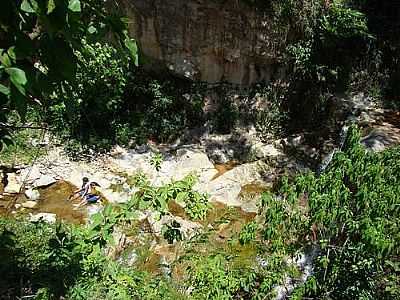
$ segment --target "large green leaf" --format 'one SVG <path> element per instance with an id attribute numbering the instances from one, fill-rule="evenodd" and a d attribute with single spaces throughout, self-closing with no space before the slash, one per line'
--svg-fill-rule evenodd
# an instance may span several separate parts
<path id="1" fill-rule="evenodd" d="M 48 0 L 47 9 L 47 14 L 49 14 L 54 11 L 54 10 L 56 7 L 55 1 L 53 0 Z"/>
<path id="2" fill-rule="evenodd" d="M 68 9 L 74 12 L 81 12 L 81 5 L 80 0 L 70 0 L 69 2 Z"/>
<path id="3" fill-rule="evenodd" d="M 7 87 L 1 84 L 0 85 L 0 93 L 5 94 L 3 95 L 9 96 L 10 92 L 10 89 Z"/>
<path id="4" fill-rule="evenodd" d="M 21 94 L 25 95 L 25 86 L 27 82 L 27 79 L 24 71 L 18 68 L 13 67 L 11 68 L 6 68 L 5 71 L 9 74 L 10 78 L 11 81 Z"/>
<path id="5" fill-rule="evenodd" d="M 138 66 L 138 59 L 137 46 L 136 42 L 127 36 L 126 37 L 124 41 L 125 46 L 128 50 L 131 57 L 134 61 L 135 66 Z"/>
<path id="6" fill-rule="evenodd" d="M 3 52 L 5 53 L 0 54 L 0 61 L 3 66 L 7 68 L 10 67 L 11 67 L 12 64 L 10 58 L 7 53 Z"/>
<path id="7" fill-rule="evenodd" d="M 21 10 L 28 13 L 34 13 L 36 12 L 38 8 L 38 4 L 37 4 L 36 0 L 23 0 L 23 2 L 21 4 Z"/>

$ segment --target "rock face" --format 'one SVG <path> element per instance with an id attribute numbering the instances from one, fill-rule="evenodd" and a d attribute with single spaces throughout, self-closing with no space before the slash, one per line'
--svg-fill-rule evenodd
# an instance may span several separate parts
<path id="1" fill-rule="evenodd" d="M 153 61 L 153 65 L 159 67 L 160 63 L 176 74 L 192 79 L 214 83 L 223 81 L 235 84 L 246 85 L 261 81 L 269 81 L 273 78 L 280 77 L 284 71 L 280 66 L 280 61 L 287 41 L 292 34 L 289 26 L 278 22 L 274 18 L 272 9 L 265 12 L 249 6 L 243 1 L 182 0 L 173 1 L 151 0 L 118 0 L 123 7 L 123 13 L 129 17 L 129 32 L 138 42 L 142 53 Z"/>

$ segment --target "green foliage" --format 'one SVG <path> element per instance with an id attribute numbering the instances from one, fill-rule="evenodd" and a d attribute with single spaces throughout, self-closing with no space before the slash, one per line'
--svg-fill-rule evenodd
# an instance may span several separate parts
<path id="1" fill-rule="evenodd" d="M 111 143 L 110 137 L 113 133 L 113 123 L 118 119 L 117 114 L 123 110 L 124 101 L 123 96 L 129 75 L 129 67 L 127 61 L 120 56 L 116 49 L 107 44 L 89 44 L 84 41 L 82 50 L 75 53 L 78 60 L 78 66 L 76 74 L 76 78 L 72 81 L 63 83 L 50 95 L 51 101 L 47 115 L 48 121 L 58 127 L 55 129 L 67 136 L 71 136 L 76 137 L 84 143 L 90 144 L 93 143 L 101 145 L 104 138 L 107 144 Z M 103 126 L 106 122 L 110 126 Z"/>
<path id="2" fill-rule="evenodd" d="M 399 149 L 393 148 L 380 153 L 367 152 L 359 142 L 360 137 L 356 128 L 350 127 L 343 152 L 336 154 L 328 169 L 319 178 L 310 173 L 300 176 L 290 183 L 285 179 L 277 192 L 283 197 L 280 201 L 268 195 L 264 195 L 266 224 L 264 235 L 273 247 L 292 253 L 308 240 L 312 240 L 312 235 L 316 236 L 321 251 L 316 261 L 315 277 L 311 278 L 317 282 L 315 289 L 307 288 L 306 294 L 316 298 L 365 299 L 393 299 L 399 296 L 398 274 L 393 267 L 398 264 L 400 233 L 397 222 L 399 216 L 398 203 L 400 172 L 399 167 L 400 155 Z"/>
<path id="3" fill-rule="evenodd" d="M 83 245 L 76 243 L 76 233 L 61 225 L 49 225 L 42 223 L 33 224 L 26 222 L 22 222 L 0 219 L 0 231 L 1 247 L 0 251 L 1 259 L 0 268 L 3 275 L 0 284 L 2 292 L 8 293 L 11 295 L 19 294 L 20 290 L 15 290 L 16 287 L 15 282 L 20 282 L 24 285 L 20 287 L 27 290 L 43 287 L 50 289 L 50 294 L 54 296 L 63 295 L 65 285 L 71 284 L 76 276 L 79 272 L 79 262 L 83 255 L 88 249 Z"/>
<path id="4" fill-rule="evenodd" d="M 255 240 L 258 228 L 258 224 L 254 221 L 247 223 L 242 227 L 242 228 L 239 234 L 239 238 L 238 239 L 240 243 L 240 244 L 244 245 L 249 243 Z"/>
<path id="5" fill-rule="evenodd" d="M 261 137 L 268 139 L 271 135 L 278 136 L 283 135 L 288 122 L 288 115 L 285 101 L 288 93 L 289 86 L 284 82 L 280 81 L 276 81 L 266 86 L 256 86 L 252 91 L 252 97 L 258 100 L 258 107 L 251 113 L 255 118 L 255 126 Z"/>
<path id="6" fill-rule="evenodd" d="M 207 255 L 196 254 L 192 254 L 183 259 L 186 268 L 185 279 L 183 283 L 186 287 L 190 288 L 190 296 L 194 299 L 212 299 L 216 300 L 231 299 L 273 299 L 275 295 L 274 287 L 281 283 L 289 271 L 286 265 L 282 261 L 283 257 L 278 254 L 269 254 L 267 259 L 268 263 L 262 267 L 258 265 L 256 257 L 252 256 L 244 257 L 239 247 L 234 251 L 226 251 L 222 249 L 215 249 L 215 253 L 209 248 Z"/>
<path id="7" fill-rule="evenodd" d="M 180 230 L 181 224 L 174 220 L 169 224 L 167 224 L 163 226 L 162 231 L 163 238 L 167 240 L 169 244 L 173 244 L 175 240 L 176 241 L 181 241 L 182 239 L 182 235 Z"/>
<path id="8" fill-rule="evenodd" d="M 112 33 L 116 41 L 136 60 L 137 56 L 135 43 L 128 37 L 126 21 L 113 14 L 106 13 L 104 2 L 96 0 L 45 1 L 27 0 L 5 0 L 0 15 L 0 37 L 2 48 L 0 52 L 0 82 L 1 86 L 0 100 L 3 108 L 1 112 L 2 118 L 15 109 L 24 120 L 28 106 L 36 106 L 42 104 L 46 98 L 46 94 L 52 89 L 52 85 L 57 84 L 66 79 L 73 80 L 77 69 L 77 58 L 73 50 L 81 50 L 83 38 L 97 39 L 107 33 Z"/>
<path id="9" fill-rule="evenodd" d="M 157 153 L 153 155 L 150 161 L 150 164 L 157 170 L 155 171 L 160 171 L 162 162 L 164 161 L 163 157 L 161 153 Z"/>
<path id="10" fill-rule="evenodd" d="M 349 7 L 346 7 L 343 1 L 335 0 L 330 6 L 327 14 L 322 17 L 320 21 L 320 28 L 324 35 L 323 39 L 328 35 L 340 39 L 344 39 L 348 38 L 359 37 L 372 38 L 372 36 L 369 32 L 365 15 L 359 11 Z"/>
<path id="11" fill-rule="evenodd" d="M 228 269 L 226 258 L 220 254 L 206 259 L 199 257 L 193 257 L 192 260 L 194 265 L 190 271 L 189 281 L 195 288 L 193 292 L 194 299 L 216 299 L 220 300 L 227 299 L 231 299 L 240 287 L 239 273 Z"/>
<path id="12" fill-rule="evenodd" d="M 185 211 L 192 220 L 204 220 L 210 207 L 207 196 L 192 189 L 197 179 L 193 176 L 188 176 L 182 180 L 173 182 L 159 187 L 154 187 L 150 185 L 148 181 L 144 176 L 139 174 L 136 180 L 136 185 L 141 190 L 133 197 L 132 201 L 138 209 L 153 209 L 163 215 L 168 213 L 168 202 L 172 200 L 176 201 L 179 204 L 183 204 Z"/>
<path id="13" fill-rule="evenodd" d="M 229 100 L 223 100 L 219 105 L 217 110 L 212 118 L 213 122 L 214 129 L 216 132 L 225 134 L 230 132 L 233 127 L 237 124 L 239 116 L 239 111 L 236 105 Z"/>
<path id="14" fill-rule="evenodd" d="M 10 166 L 29 164 L 37 157 L 40 157 L 46 153 L 46 147 L 40 144 L 45 137 L 45 129 L 38 129 L 20 128 L 12 131 L 8 137 L 10 140 L 9 144 L 0 151 L 0 164 Z M 18 127 L 24 124 L 23 123 L 19 116 L 15 113 L 10 113 L 7 117 L 10 121 Z M 34 123 L 40 120 L 38 115 L 30 109 L 27 113 L 26 120 Z"/>
<path id="15" fill-rule="evenodd" d="M 136 68 L 111 45 L 104 43 L 94 43 L 84 42 L 83 48 L 75 52 L 78 61 L 78 65 L 75 79 L 63 82 L 50 96 L 51 100 L 48 104 L 46 114 L 47 120 L 63 138 L 77 140 L 81 145 L 81 151 L 87 151 L 91 146 L 98 150 L 107 150 L 116 143 L 127 146 L 144 143 L 149 139 L 165 142 L 178 137 L 185 127 L 190 127 L 199 124 L 202 120 L 201 98 L 197 97 L 185 99 L 183 95 L 191 90 L 190 83 L 178 80 L 172 81 L 164 78 L 157 79 L 152 75 Z"/>
<path id="16" fill-rule="evenodd" d="M 32 144 L 39 142 L 42 135 L 39 130 L 21 129 L 23 130 L 15 131 L 11 137 L 13 142 L 8 146 L 3 149 L 0 153 L 0 164 L 5 165 L 13 165 L 11 166 L 30 164 L 36 157 L 40 157 L 46 153 L 45 149 L 36 147 Z"/>
<path id="17" fill-rule="evenodd" d="M 179 299 L 180 295 L 167 282 L 152 277 L 147 273 L 122 266 L 105 255 L 106 240 L 112 243 L 111 236 L 115 226 L 132 218 L 129 207 L 119 208 L 107 207 L 104 211 L 94 216 L 89 227 L 75 227 L 63 224 L 50 225 L 46 223 L 31 223 L 24 221 L 11 220 L 0 218 L 0 269 L 3 275 L 0 279 L 0 288 L 3 296 L 14 298 L 18 296 L 35 296 L 39 299 L 58 299 L 64 296 L 69 299 Z"/>

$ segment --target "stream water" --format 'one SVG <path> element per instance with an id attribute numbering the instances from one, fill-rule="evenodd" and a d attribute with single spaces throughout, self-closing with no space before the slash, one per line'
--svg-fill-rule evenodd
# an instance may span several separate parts
<path id="1" fill-rule="evenodd" d="M 80 200 L 75 200 L 73 204 L 68 198 L 76 188 L 76 187 L 64 181 L 59 181 L 46 188 L 38 189 L 40 196 L 35 207 L 31 209 L 22 207 L 18 209 L 12 207 L 11 214 L 26 214 L 30 213 L 34 214 L 39 213 L 51 213 L 56 214 L 58 219 L 71 223 L 77 224 L 81 224 L 85 223 L 86 213 L 85 209 L 77 209 L 72 205 Z M 4 215 L 7 214 L 6 207 L 10 202 L 21 205 L 28 200 L 24 193 L 17 195 L 3 195 L 1 201 L 0 214 Z"/>

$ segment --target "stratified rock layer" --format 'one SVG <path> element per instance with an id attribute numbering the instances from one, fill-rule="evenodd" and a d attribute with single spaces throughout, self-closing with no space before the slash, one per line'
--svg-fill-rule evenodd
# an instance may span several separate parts
<path id="1" fill-rule="evenodd" d="M 292 34 L 289 26 L 281 19 L 274 17 L 273 9 L 261 11 L 249 6 L 243 1 L 181 0 L 173 1 L 151 0 L 119 0 L 123 7 L 123 13 L 129 17 L 129 32 L 138 42 L 142 53 L 153 62 L 153 67 L 163 65 L 175 73 L 194 80 L 198 80 L 214 83 L 223 81 L 243 85 L 249 85 L 255 82 L 266 81 L 282 76 L 283 70 L 280 66 L 282 54 Z"/>

